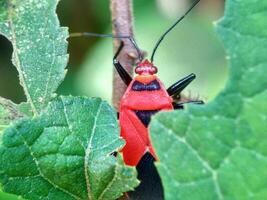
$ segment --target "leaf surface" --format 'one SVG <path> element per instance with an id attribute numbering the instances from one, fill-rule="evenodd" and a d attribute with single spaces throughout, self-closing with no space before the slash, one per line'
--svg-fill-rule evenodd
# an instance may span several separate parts
<path id="1" fill-rule="evenodd" d="M 266 21 L 267 17 L 267 1 L 254 0 L 246 1 L 228 0 L 226 4 L 225 15 L 217 25 L 217 30 L 224 44 L 229 57 L 230 69 L 229 79 L 225 89 L 211 102 L 203 106 L 191 105 L 186 110 L 159 114 L 152 120 L 151 129 L 152 142 L 156 149 L 160 161 L 157 166 L 163 182 L 166 199 L 198 200 L 235 199 L 249 200 L 266 199 L 267 195 L 267 105 L 267 35 Z"/>
<path id="2" fill-rule="evenodd" d="M 92 99 L 77 97 L 59 97 L 58 99 L 49 104 L 48 108 L 38 117 L 32 120 L 24 120 L 17 123 L 4 131 L 2 138 L 0 148 L 0 174 L 2 186 L 4 191 L 22 196 L 27 199 L 88 199 L 92 200 L 99 199 L 117 199 L 123 192 L 131 190 L 138 185 L 135 168 L 125 167 L 119 155 L 118 159 L 111 154 L 115 151 L 118 151 L 124 144 L 123 140 L 119 137 L 116 115 L 112 108 L 106 103 L 97 98 Z"/>
<path id="3" fill-rule="evenodd" d="M 19 110 L 18 105 L 17 105 L 11 101 L 0 97 L 0 133 L 6 128 L 7 128 L 10 123 L 15 120 L 17 120 L 24 117 L 25 115 L 21 112 Z"/>
<path id="4" fill-rule="evenodd" d="M 19 74 L 20 83 L 23 87 L 27 100 L 30 104 L 32 109 L 35 114 L 39 113 L 40 110 L 45 107 L 53 95 L 59 85 L 64 78 L 64 69 L 67 63 L 68 58 L 67 51 L 67 44 L 66 40 L 67 34 L 67 29 L 64 27 L 60 27 L 55 11 L 58 0 L 41 1 L 37 0 L 2 0 L 0 3 L 0 33 L 10 40 L 13 46 L 13 52 L 12 61 L 16 68 Z"/>

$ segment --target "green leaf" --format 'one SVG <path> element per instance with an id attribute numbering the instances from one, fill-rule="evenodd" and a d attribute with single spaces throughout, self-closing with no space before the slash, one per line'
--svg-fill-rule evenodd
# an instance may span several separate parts
<path id="1" fill-rule="evenodd" d="M 0 199 L 7 200 L 24 200 L 22 198 L 14 195 L 5 193 L 1 191 L 1 188 L 0 191 Z"/>
<path id="2" fill-rule="evenodd" d="M 225 17 L 217 24 L 217 30 L 224 44 L 230 59 L 230 76 L 225 89 L 211 102 L 204 106 L 190 105 L 185 110 L 159 114 L 152 120 L 151 131 L 152 142 L 156 149 L 160 161 L 157 166 L 163 182 L 166 199 L 192 199 L 196 200 L 237 199 L 247 200 L 266 199 L 267 195 L 267 103 L 267 47 L 267 30 L 266 26 L 267 12 L 267 1 L 254 0 L 250 1 L 244 1 L 229 0 L 226 2 Z"/>
<path id="3" fill-rule="evenodd" d="M 139 184 L 136 178 L 136 172 L 134 168 L 124 166 L 121 157 L 116 158 L 111 154 L 115 151 L 118 151 L 124 144 L 123 140 L 119 137 L 119 131 L 117 125 L 116 113 L 107 103 L 102 101 L 98 98 L 91 99 L 78 97 L 61 97 L 49 104 L 47 110 L 38 117 L 32 120 L 24 120 L 5 130 L 0 147 L 0 178 L 4 191 L 22 196 L 27 199 L 88 199 L 92 200 L 99 199 L 117 199 L 123 192 L 131 190 Z"/>
<path id="4" fill-rule="evenodd" d="M 10 123 L 14 121 L 22 118 L 26 116 L 21 112 L 19 110 L 18 105 L 17 105 L 11 101 L 0 97 L 0 133 L 1 133 L 3 129 L 7 128 Z"/>
<path id="5" fill-rule="evenodd" d="M 2 0 L 0 3 L 0 33 L 10 40 L 13 46 L 13 51 L 12 62 L 18 70 L 20 82 L 24 89 L 27 100 L 30 104 L 34 113 L 37 114 L 41 109 L 45 107 L 53 95 L 59 85 L 64 78 L 64 69 L 68 60 L 66 39 L 67 35 L 67 29 L 59 26 L 59 22 L 55 12 L 58 0 L 41 1 L 37 0 Z"/>

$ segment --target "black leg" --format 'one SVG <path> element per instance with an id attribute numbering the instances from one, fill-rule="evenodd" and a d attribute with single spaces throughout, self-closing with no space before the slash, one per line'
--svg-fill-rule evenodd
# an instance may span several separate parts
<path id="1" fill-rule="evenodd" d="M 175 110 L 176 109 L 182 109 L 185 107 L 182 105 L 190 103 L 195 104 L 203 104 L 205 103 L 201 100 L 196 100 L 198 101 L 192 101 L 180 103 L 173 102 L 172 104 Z"/>
<path id="2" fill-rule="evenodd" d="M 184 108 L 183 104 L 173 102 L 172 104 L 175 111 L 176 110 L 178 109 L 179 110 Z"/>
<path id="3" fill-rule="evenodd" d="M 192 73 L 192 74 L 189 75 L 178 81 L 172 85 L 167 89 L 168 94 L 171 96 L 176 96 L 180 94 L 184 88 L 192 82 L 196 77 L 196 75 Z"/>
<path id="4" fill-rule="evenodd" d="M 123 67 L 117 59 L 117 57 L 121 51 L 124 45 L 122 41 L 120 45 L 120 46 L 117 51 L 113 59 L 113 63 L 117 71 L 124 83 L 128 86 L 132 80 L 131 76 L 128 73 Z"/>

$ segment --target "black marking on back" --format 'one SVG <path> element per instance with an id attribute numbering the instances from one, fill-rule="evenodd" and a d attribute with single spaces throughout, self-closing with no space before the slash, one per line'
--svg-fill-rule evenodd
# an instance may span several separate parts
<path id="1" fill-rule="evenodd" d="M 157 80 L 153 80 L 153 81 L 147 84 L 144 84 L 138 81 L 134 81 L 133 85 L 132 86 L 132 90 L 137 91 L 149 91 L 160 90 L 160 85 L 158 81 Z"/>
<path id="2" fill-rule="evenodd" d="M 145 127 L 148 127 L 148 125 L 151 119 L 151 116 L 158 112 L 160 110 L 136 110 L 135 112 L 137 116 L 141 121 Z"/>
<path id="3" fill-rule="evenodd" d="M 158 81 L 156 80 L 155 80 L 150 83 L 146 85 L 146 90 L 148 91 L 159 90 L 160 89 L 160 85 Z"/>
<path id="4" fill-rule="evenodd" d="M 141 182 L 139 186 L 133 191 L 128 193 L 130 197 L 130 199 L 135 200 L 162 200 L 164 199 L 164 195 L 162 183 L 160 177 L 156 168 L 154 164 L 155 159 L 153 157 L 148 151 L 147 153 L 145 153 L 141 160 L 139 162 L 136 168 L 138 173 L 138 178 Z"/>
<path id="5" fill-rule="evenodd" d="M 144 84 L 138 81 L 134 81 L 133 85 L 132 86 L 132 90 L 137 91 L 141 91 L 145 90 L 145 88 Z"/>

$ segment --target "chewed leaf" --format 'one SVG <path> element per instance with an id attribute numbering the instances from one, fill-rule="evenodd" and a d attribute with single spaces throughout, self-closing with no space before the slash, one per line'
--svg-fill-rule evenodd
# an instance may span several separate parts
<path id="1" fill-rule="evenodd" d="M 20 82 L 23 87 L 24 91 L 34 113 L 39 113 L 40 110 L 45 107 L 61 82 L 64 78 L 65 74 L 64 69 L 66 66 L 68 58 L 67 51 L 67 44 L 66 40 L 67 34 L 67 29 L 59 26 L 59 22 L 55 12 L 58 0 L 41 1 L 37 0 L 22 0 L 2 0 L 0 3 L 0 34 L 2 34 L 10 40 L 13 46 L 13 51 L 12 62 L 18 70 Z"/>
<path id="2" fill-rule="evenodd" d="M 124 144 L 123 140 L 119 137 L 116 115 L 112 108 L 106 103 L 96 98 L 60 97 L 49 105 L 46 111 L 37 118 L 32 120 L 24 120 L 5 130 L 0 147 L 0 176 L 4 191 L 22 196 L 27 199 L 87 199 L 91 200 L 100 199 L 116 199 L 124 192 L 133 189 L 138 183 L 135 168 L 125 167 L 120 157 L 116 158 L 111 154 L 115 151 L 118 151 Z"/>
<path id="3" fill-rule="evenodd" d="M 152 120 L 151 131 L 152 142 L 155 147 L 160 160 L 157 166 L 163 182 L 166 199 L 198 200 L 249 199 L 265 199 L 267 195 L 267 108 L 267 55 L 267 33 L 266 29 L 267 9 L 267 1 L 256 0 L 252 1 L 245 1 L 227 0 L 226 4 L 225 17 L 217 24 L 217 30 L 224 43 L 230 59 L 230 76 L 226 88 L 211 102 L 203 106 L 188 106 L 187 110 L 159 114 Z"/>

